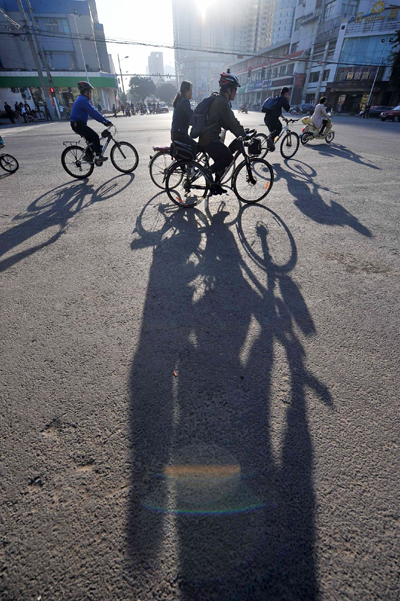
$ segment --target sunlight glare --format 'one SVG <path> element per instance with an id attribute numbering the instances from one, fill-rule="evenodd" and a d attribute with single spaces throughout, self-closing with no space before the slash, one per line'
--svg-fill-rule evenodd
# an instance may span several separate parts
<path id="1" fill-rule="evenodd" d="M 206 18 L 208 9 L 211 5 L 213 2 L 213 0 L 197 0 L 197 4 L 199 12 L 201 16 L 202 21 L 204 22 Z"/>

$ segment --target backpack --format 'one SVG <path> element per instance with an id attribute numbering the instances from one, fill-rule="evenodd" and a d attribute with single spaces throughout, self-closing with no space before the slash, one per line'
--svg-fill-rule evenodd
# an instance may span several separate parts
<path id="1" fill-rule="evenodd" d="M 193 113 L 190 120 L 190 124 L 192 127 L 190 134 L 191 138 L 196 138 L 200 136 L 205 130 L 207 126 L 208 114 L 211 105 L 215 99 L 218 95 L 217 93 L 213 93 L 212 95 L 204 99 L 198 104 Z"/>
<path id="2" fill-rule="evenodd" d="M 278 104 L 280 97 L 278 96 L 274 97 L 270 96 L 272 97 L 267 98 L 264 103 L 262 107 L 261 111 L 265 113 L 270 113 Z"/>

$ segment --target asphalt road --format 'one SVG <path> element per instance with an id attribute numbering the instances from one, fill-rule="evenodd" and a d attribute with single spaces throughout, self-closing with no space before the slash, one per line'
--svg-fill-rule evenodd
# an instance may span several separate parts
<path id="1" fill-rule="evenodd" d="M 278 152 L 268 155 L 277 175 L 271 194 L 257 206 L 240 205 L 232 193 L 187 211 L 177 208 L 151 182 L 147 167 L 152 144 L 168 144 L 171 114 L 116 119 L 121 139 L 134 143 L 141 157 L 134 175 L 120 175 L 108 161 L 85 182 L 73 181 L 61 168 L 62 141 L 75 139 L 66 122 L 2 129 L 7 151 L 19 158 L 19 172 L 1 178 L 2 401 L 1 405 L 2 559 L 0 587 L 3 601 L 153 600 L 196 601 L 399 600 L 399 173 L 400 124 L 352 118 L 335 119 L 335 143 L 313 142 L 286 163 Z M 238 116 L 245 125 L 264 129 L 259 113 Z"/>

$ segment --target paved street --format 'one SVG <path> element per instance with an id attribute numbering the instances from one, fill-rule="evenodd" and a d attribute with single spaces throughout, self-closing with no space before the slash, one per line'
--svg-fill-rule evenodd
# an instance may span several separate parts
<path id="1" fill-rule="evenodd" d="M 141 163 L 132 175 L 119 174 L 109 161 L 85 181 L 74 181 L 63 171 L 60 160 L 64 140 L 76 139 L 66 122 L 1 129 L 7 152 L 17 157 L 21 167 L 13 176 L 0 175 L 2 338 L 1 468 L 2 490 L 1 592 L 3 601 L 122 601 L 131 600 L 212 601 L 399 601 L 399 577 L 399 252 L 400 124 L 345 117 L 334 119 L 334 144 L 313 141 L 285 163 L 278 150 L 268 156 L 277 177 L 269 196 L 257 206 L 240 204 L 232 192 L 188 211 L 177 207 L 150 181 L 148 165 L 152 144 L 168 144 L 171 114 L 116 119 L 120 139 L 135 144 Z M 244 125 L 265 131 L 261 114 L 238 115 Z"/>

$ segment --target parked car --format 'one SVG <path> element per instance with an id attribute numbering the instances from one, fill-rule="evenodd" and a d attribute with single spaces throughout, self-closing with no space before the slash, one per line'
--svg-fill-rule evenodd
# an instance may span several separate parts
<path id="1" fill-rule="evenodd" d="M 311 115 L 314 111 L 315 108 L 313 104 L 307 103 L 302 103 L 299 105 L 295 105 L 291 107 L 290 112 L 290 113 L 295 114 L 299 114 Z"/>
<path id="2" fill-rule="evenodd" d="M 378 106 L 371 106 L 369 113 L 369 117 L 372 118 L 379 118 L 381 114 L 382 111 L 392 110 L 392 107 L 386 106 L 376 105 Z M 360 110 L 359 116 L 362 118 L 365 112 L 365 109 L 361 111 Z"/>
<path id="3" fill-rule="evenodd" d="M 158 113 L 169 113 L 169 109 L 166 103 L 164 102 L 160 102 L 159 105 Z"/>
<path id="4" fill-rule="evenodd" d="M 383 111 L 380 115 L 381 121 L 390 120 L 398 122 L 400 121 L 400 103 L 399 105 L 386 111 Z"/>

